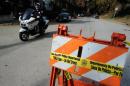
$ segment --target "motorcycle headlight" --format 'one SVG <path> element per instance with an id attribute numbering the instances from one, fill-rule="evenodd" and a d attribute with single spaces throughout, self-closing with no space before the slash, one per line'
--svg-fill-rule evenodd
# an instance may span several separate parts
<path id="1" fill-rule="evenodd" d="M 26 27 L 26 24 L 21 23 L 20 26 L 22 27 Z"/>

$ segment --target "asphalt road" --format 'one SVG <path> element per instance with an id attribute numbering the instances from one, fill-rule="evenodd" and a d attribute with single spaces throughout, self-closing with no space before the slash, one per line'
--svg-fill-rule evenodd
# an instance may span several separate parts
<path id="1" fill-rule="evenodd" d="M 0 86 L 49 86 L 50 69 L 48 61 L 51 47 L 52 34 L 55 33 L 56 33 L 58 24 L 56 23 L 51 23 L 48 28 L 45 35 L 44 36 L 36 37 L 31 38 L 28 42 L 23 42 L 19 40 L 18 35 L 19 30 L 20 26 L 18 25 L 1 25 L 0 28 Z M 94 37 L 106 40 L 110 40 L 112 32 L 120 32 L 126 34 L 127 38 L 127 40 L 130 40 L 130 27 L 129 27 L 125 25 L 115 23 L 111 21 L 99 20 L 97 20 L 89 18 L 80 18 L 78 19 L 72 20 L 72 22 L 68 23 L 67 24 L 69 28 L 69 33 L 75 34 L 78 35 L 80 31 L 81 28 L 82 30 L 82 34 L 86 37 L 92 36 L 94 32 L 96 32 L 96 36 Z"/>

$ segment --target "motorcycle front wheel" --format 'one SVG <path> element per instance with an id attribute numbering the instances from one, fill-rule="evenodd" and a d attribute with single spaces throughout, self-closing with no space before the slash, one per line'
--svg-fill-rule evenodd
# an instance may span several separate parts
<path id="1" fill-rule="evenodd" d="M 23 41 L 28 41 L 29 39 L 29 34 L 26 32 L 20 32 L 19 34 L 19 38 Z"/>

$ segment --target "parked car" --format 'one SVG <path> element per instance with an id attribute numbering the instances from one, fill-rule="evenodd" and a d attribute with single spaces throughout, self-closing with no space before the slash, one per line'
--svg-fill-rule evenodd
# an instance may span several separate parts
<path id="1" fill-rule="evenodd" d="M 61 11 L 61 14 L 60 12 L 56 18 L 56 21 L 59 22 L 67 22 L 71 21 L 71 14 L 69 12 L 65 11 Z"/>

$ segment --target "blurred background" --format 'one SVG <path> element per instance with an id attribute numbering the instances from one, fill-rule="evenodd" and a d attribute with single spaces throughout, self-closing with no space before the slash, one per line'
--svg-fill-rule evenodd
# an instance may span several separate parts
<path id="1" fill-rule="evenodd" d="M 78 16 L 90 16 L 94 14 L 103 15 L 101 14 L 107 13 L 111 13 L 109 14 L 113 17 L 119 16 L 123 16 L 129 14 L 130 14 L 130 0 L 1 0 L 0 3 L 0 16 L 5 17 L 8 19 L 10 19 L 7 17 L 14 18 L 18 18 L 19 15 L 17 14 L 22 11 L 23 11 L 28 8 L 33 6 L 35 2 L 40 2 L 45 11 L 46 15 L 50 17 L 51 19 L 55 18 L 55 17 L 59 12 L 62 9 L 66 9 L 70 12 L 73 17 Z"/>

